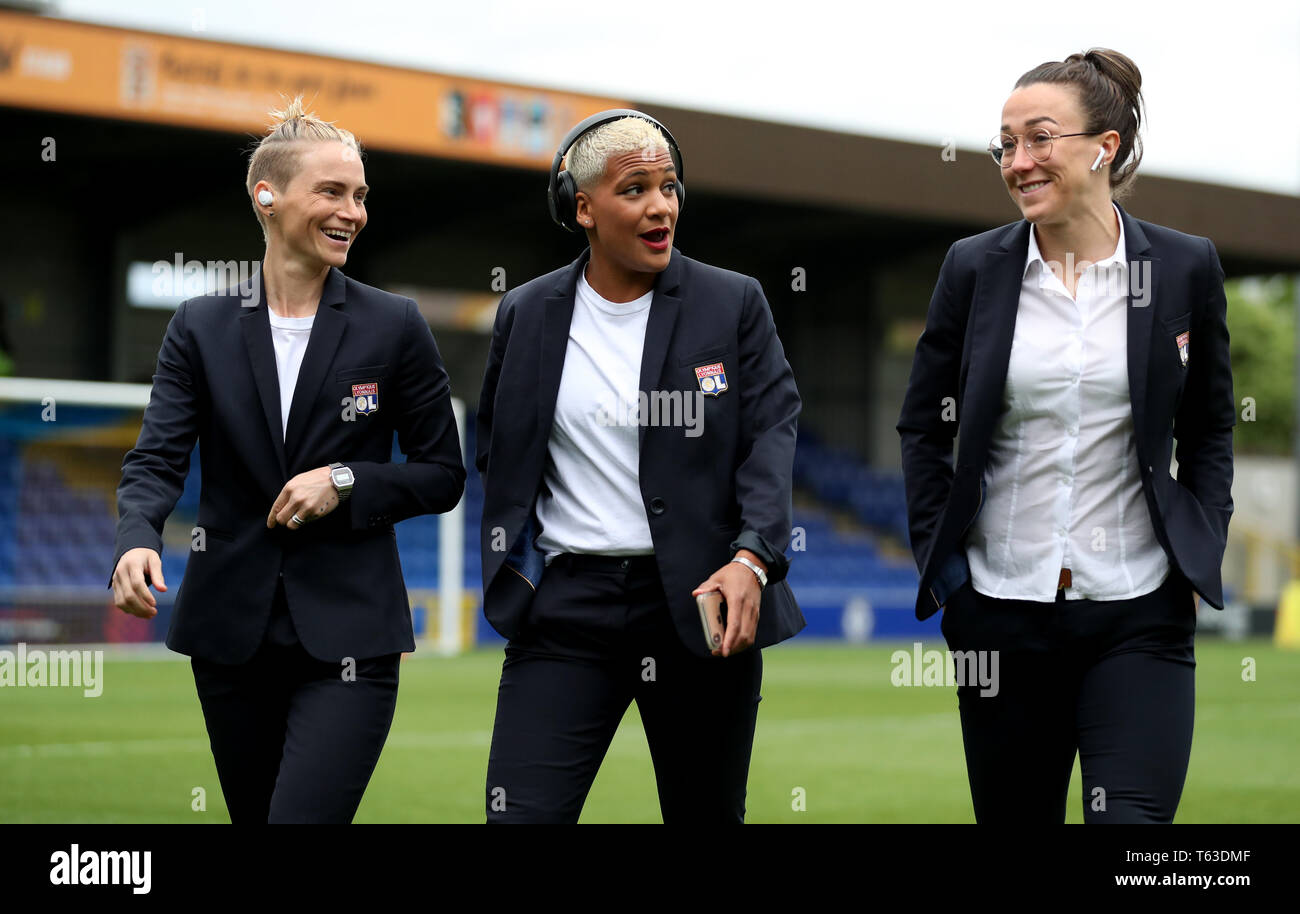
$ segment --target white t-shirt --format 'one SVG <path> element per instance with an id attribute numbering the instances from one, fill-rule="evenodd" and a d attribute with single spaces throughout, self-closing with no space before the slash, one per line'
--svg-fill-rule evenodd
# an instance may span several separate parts
<path id="1" fill-rule="evenodd" d="M 561 552 L 630 555 L 654 554 L 653 544 L 639 485 L 639 389 L 642 349 L 654 290 L 631 302 L 617 303 L 604 299 L 586 282 L 585 273 L 579 278 L 543 478 L 546 485 L 537 502 L 536 513 L 542 529 L 536 544 L 551 557 Z"/>
<path id="2" fill-rule="evenodd" d="M 287 424 L 297 379 L 309 339 L 315 315 L 295 318 L 281 317 L 268 309 L 268 313 L 275 352 L 280 392 L 280 401 L 282 417 L 282 434 L 287 434 Z"/>

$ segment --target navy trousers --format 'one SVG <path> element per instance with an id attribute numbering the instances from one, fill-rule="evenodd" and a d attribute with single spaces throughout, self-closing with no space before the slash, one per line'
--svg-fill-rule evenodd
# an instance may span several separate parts
<path id="1" fill-rule="evenodd" d="M 296 636 L 280 585 L 264 642 L 249 663 L 228 666 L 192 657 L 191 663 L 222 790 L 232 823 L 351 823 L 388 735 L 396 703 L 400 654 L 356 660 L 354 672 L 340 663 L 319 661 L 307 653 Z"/>
<path id="2" fill-rule="evenodd" d="M 604 755 L 631 701 L 638 704 L 654 767 L 664 823 L 742 823 L 762 672 L 761 651 L 752 648 L 726 658 L 697 656 L 685 649 L 672 623 L 654 557 L 559 556 L 547 567 L 534 598 L 525 631 L 506 645 L 487 775 L 486 811 L 488 823 L 576 823 Z"/>
<path id="3" fill-rule="evenodd" d="M 1189 760 L 1193 729 L 1195 608 L 1190 584 L 1175 569 L 1157 591 L 1130 600 L 1037 602 L 996 599 L 976 592 L 968 581 L 949 598 L 940 623 L 950 651 L 999 651 L 997 695 L 982 695 L 980 684 L 958 684 L 958 698 L 967 767 L 976 819 L 981 823 L 1063 823 L 1068 786 L 1076 754 L 1080 760 L 1086 823 L 1171 823 L 1180 799 Z"/>

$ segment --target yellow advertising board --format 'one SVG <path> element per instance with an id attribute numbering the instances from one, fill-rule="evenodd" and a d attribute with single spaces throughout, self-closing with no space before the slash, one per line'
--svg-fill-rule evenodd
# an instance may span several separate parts
<path id="1" fill-rule="evenodd" d="M 572 124 L 601 109 L 629 106 L 619 100 L 505 84 L 320 56 L 87 24 L 0 11 L 0 105 L 262 135 L 269 124 L 268 111 L 301 92 L 309 110 L 353 132 L 365 147 L 522 167 L 548 168 L 560 139 Z"/>

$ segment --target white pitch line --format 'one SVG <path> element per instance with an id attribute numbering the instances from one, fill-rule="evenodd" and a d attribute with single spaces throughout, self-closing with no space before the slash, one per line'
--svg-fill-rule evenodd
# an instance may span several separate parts
<path id="1" fill-rule="evenodd" d="M 132 739 L 105 741 L 90 741 L 0 746 L 0 761 L 42 758 L 101 756 L 120 754 L 158 754 L 170 752 L 206 752 L 210 750 L 208 740 L 172 738 L 168 739 Z M 940 724 L 946 724 L 956 717 L 956 712 L 935 715 L 841 718 L 791 719 L 759 722 L 759 733 L 765 737 L 772 734 L 796 734 L 831 731 L 857 725 L 869 729 L 875 727 L 909 727 L 932 728 Z M 477 748 L 490 746 L 492 733 L 489 729 L 443 733 L 427 731 L 403 732 L 391 735 L 384 748 L 406 749 L 443 748 Z M 640 729 L 632 718 L 621 725 L 632 736 L 640 736 Z"/>
<path id="2" fill-rule="evenodd" d="M 0 745 L 0 761 L 63 757 L 68 758 L 122 754 L 156 754 L 170 752 L 209 752 L 211 747 L 206 739 L 169 738 L 34 744 Z M 946 712 L 910 715 L 836 717 L 802 719 L 783 719 L 763 721 L 761 711 L 756 736 L 765 740 L 774 735 L 792 736 L 823 732 L 841 732 L 857 728 L 867 731 L 886 729 L 919 730 L 938 730 L 954 725 L 958 718 L 957 710 Z M 384 746 L 403 750 L 433 748 L 482 748 L 490 745 L 492 730 L 476 730 L 442 733 L 428 731 L 404 732 L 391 735 Z M 1286 719 L 1300 717 L 1300 706 L 1287 703 L 1277 707 L 1263 707 L 1243 713 L 1243 708 L 1210 707 L 1196 711 L 1197 720 L 1243 719 Z M 619 727 L 633 737 L 639 736 L 640 728 L 629 719 Z"/>
<path id="3" fill-rule="evenodd" d="M 101 756 L 119 754 L 155 754 L 171 752 L 205 752 L 211 750 L 207 740 L 171 738 L 167 739 L 148 739 L 35 744 L 24 744 L 0 746 L 0 760 L 21 760 L 39 758 Z"/>

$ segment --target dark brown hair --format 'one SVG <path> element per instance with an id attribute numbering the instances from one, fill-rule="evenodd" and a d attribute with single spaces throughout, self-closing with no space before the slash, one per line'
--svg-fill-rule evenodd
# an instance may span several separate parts
<path id="1" fill-rule="evenodd" d="M 1072 86 L 1077 90 L 1086 121 L 1084 131 L 1101 133 L 1112 129 L 1120 133 L 1120 145 L 1111 163 L 1110 182 L 1112 196 L 1119 200 L 1131 190 L 1143 153 L 1138 134 L 1143 114 L 1140 71 L 1134 62 L 1122 53 L 1104 48 L 1093 48 L 1084 53 L 1072 54 L 1063 61 L 1043 63 L 1022 75 L 1015 85 L 1016 89 L 1039 83 L 1050 83 Z"/>

